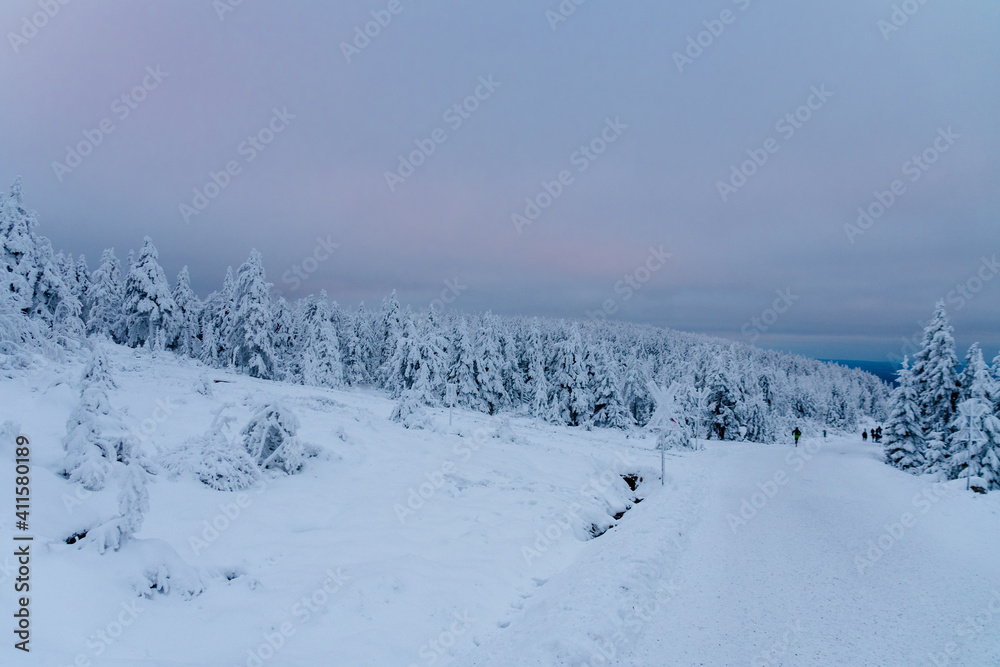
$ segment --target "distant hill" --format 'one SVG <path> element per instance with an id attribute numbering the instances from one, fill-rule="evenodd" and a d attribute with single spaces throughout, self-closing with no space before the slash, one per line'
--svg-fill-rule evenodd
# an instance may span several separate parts
<path id="1" fill-rule="evenodd" d="M 823 359 L 819 361 L 826 361 L 861 370 L 869 373 L 889 383 L 895 383 L 896 373 L 901 366 L 897 363 L 886 361 L 842 360 L 835 359 Z"/>

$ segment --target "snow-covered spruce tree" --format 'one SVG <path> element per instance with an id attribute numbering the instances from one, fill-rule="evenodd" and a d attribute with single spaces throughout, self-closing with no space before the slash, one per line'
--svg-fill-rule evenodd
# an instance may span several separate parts
<path id="1" fill-rule="evenodd" d="M 380 370 L 383 381 L 383 387 L 388 391 L 392 397 L 397 398 L 404 392 L 413 388 L 420 366 L 420 355 L 417 329 L 411 314 L 407 312 L 401 325 L 402 331 L 394 340 L 395 346 L 392 353 Z"/>
<path id="2" fill-rule="evenodd" d="M 920 470 L 924 465 L 923 451 L 925 446 L 918 402 L 917 386 L 908 364 L 908 359 L 904 358 L 902 368 L 897 372 L 898 383 L 890 401 L 889 415 L 884 428 L 885 441 L 884 446 L 885 461 L 889 464 L 904 470 Z"/>
<path id="3" fill-rule="evenodd" d="M 520 352 L 517 338 L 512 329 L 513 323 L 498 321 L 499 327 L 499 340 L 501 355 L 501 363 L 500 372 L 505 394 L 510 407 L 522 404 L 525 390 L 524 377 L 519 359 Z"/>
<path id="4" fill-rule="evenodd" d="M 229 340 L 232 356 L 233 366 L 253 377 L 271 379 L 275 375 L 274 327 L 270 291 L 271 285 L 267 283 L 260 253 L 254 248 L 247 261 L 238 269 L 235 291 L 235 306 Z"/>
<path id="5" fill-rule="evenodd" d="M 383 301 L 380 312 L 378 325 L 375 334 L 379 357 L 377 374 L 379 380 L 384 386 L 390 383 L 387 374 L 391 372 L 388 368 L 389 361 L 396 352 L 397 344 L 397 338 L 403 334 L 404 324 L 404 317 L 399 304 L 395 289 L 389 298 Z"/>
<path id="6" fill-rule="evenodd" d="M 122 296 L 121 268 L 113 247 L 103 251 L 100 264 L 92 274 L 88 296 L 89 308 L 86 321 L 86 330 L 88 334 L 104 335 L 118 342 L 122 342 L 122 333 L 118 326 L 121 320 Z"/>
<path id="7" fill-rule="evenodd" d="M 957 369 L 958 363 L 952 329 L 948 322 L 943 301 L 938 301 L 932 322 L 924 329 L 922 348 L 915 356 L 911 372 L 917 388 L 917 398 L 921 413 L 921 422 L 926 445 L 924 454 L 925 464 L 929 470 L 946 470 L 949 466 L 947 459 L 947 442 L 949 426 L 954 415 L 959 394 Z"/>
<path id="8" fill-rule="evenodd" d="M 75 282 L 78 288 L 78 296 L 82 305 L 82 312 L 81 319 L 85 324 L 89 316 L 91 283 L 90 274 L 85 255 L 81 254 L 75 266 Z"/>
<path id="9" fill-rule="evenodd" d="M 591 388 L 592 360 L 585 347 L 577 324 L 573 323 L 562 334 L 562 338 L 554 344 L 549 365 L 551 372 L 549 381 L 552 389 L 552 407 L 557 423 L 574 426 L 589 426 L 594 413 L 594 396 Z"/>
<path id="10" fill-rule="evenodd" d="M 408 389 L 400 392 L 399 396 L 390 415 L 390 420 L 400 424 L 408 429 L 422 429 L 429 428 L 431 424 L 420 393 L 414 389 Z"/>
<path id="11" fill-rule="evenodd" d="M 434 309 L 431 307 L 427 315 L 417 328 L 417 350 L 419 365 L 415 373 L 413 388 L 418 394 L 421 401 L 428 405 L 439 405 L 446 392 L 448 342 L 441 332 Z"/>
<path id="12" fill-rule="evenodd" d="M 716 437 L 720 440 L 733 440 L 739 437 L 739 425 L 736 414 L 737 398 L 735 382 L 730 372 L 729 356 L 725 355 L 714 367 L 707 380 L 707 390 L 705 398 L 705 412 L 709 422 L 709 438 Z"/>
<path id="13" fill-rule="evenodd" d="M 297 319 L 295 339 L 296 343 L 296 378 L 304 384 L 312 386 L 339 387 L 344 384 L 343 367 L 341 362 L 339 341 L 332 320 L 327 294 L 324 290 L 318 299 L 310 296 L 302 301 L 300 313 Z"/>
<path id="14" fill-rule="evenodd" d="M 21 178 L 17 177 L 14 181 L 9 195 L 0 197 L 0 290 L 11 295 L 9 306 L 27 315 L 31 311 L 35 284 L 38 278 L 38 268 L 35 263 L 36 255 L 33 231 L 38 222 L 34 212 L 26 210 L 23 205 L 23 195 Z"/>
<path id="15" fill-rule="evenodd" d="M 75 322 L 69 321 L 74 317 L 78 318 L 82 308 L 72 290 L 67 286 L 57 265 L 50 242 L 46 237 L 36 236 L 34 239 L 35 265 L 38 269 L 37 276 L 33 289 L 31 316 L 39 320 L 49 327 L 55 328 L 57 321 L 72 330 L 78 328 Z"/>
<path id="16" fill-rule="evenodd" d="M 994 410 L 995 398 L 998 392 L 997 384 L 985 362 L 980 348 L 976 343 L 970 350 L 962 377 L 962 401 L 960 405 L 966 414 L 975 414 L 971 421 L 961 410 L 957 411 L 950 424 L 948 446 L 949 478 L 956 479 L 968 475 L 981 478 L 989 489 L 1000 488 L 1000 420 Z"/>
<path id="17" fill-rule="evenodd" d="M 457 393 L 457 403 L 464 406 L 469 406 L 474 403 L 477 390 L 473 366 L 475 351 L 468 327 L 468 322 L 464 316 L 459 316 L 454 319 L 450 334 L 447 377 L 447 381 L 455 386 Z"/>
<path id="18" fill-rule="evenodd" d="M 245 450 L 260 468 L 278 470 L 291 474 L 300 471 L 306 458 L 311 455 L 309 448 L 296 436 L 300 425 L 298 418 L 286 407 L 278 401 L 265 406 L 257 411 L 242 431 L 240 436 Z"/>
<path id="19" fill-rule="evenodd" d="M 990 369 L 991 374 L 998 389 L 1000 392 L 1000 353 L 993 359 Z M 996 413 L 1000 414 L 1000 396 L 998 396 L 994 405 L 995 411 Z"/>
<path id="20" fill-rule="evenodd" d="M 953 419 L 951 435 L 948 446 L 948 465 L 947 474 L 950 479 L 959 479 L 967 476 L 973 479 L 978 478 L 987 490 L 1000 489 L 1000 420 L 989 408 L 989 404 L 983 399 L 971 398 L 959 404 L 963 411 L 976 415 L 971 420 L 958 411 Z"/>
<path id="21" fill-rule="evenodd" d="M 293 312 L 292 307 L 282 295 L 274 303 L 273 313 L 274 333 L 274 347 L 276 358 L 276 379 L 284 381 L 295 382 L 298 371 L 298 359 L 297 355 L 298 347 L 296 339 L 297 334 L 295 313 Z"/>
<path id="22" fill-rule="evenodd" d="M 202 306 L 190 285 L 190 274 L 186 264 L 179 273 L 173 289 L 171 295 L 175 305 L 175 309 L 167 325 L 168 339 L 167 347 L 187 356 L 197 356 L 199 349 L 199 327 L 198 322 Z"/>
<path id="23" fill-rule="evenodd" d="M 647 359 L 640 357 L 638 351 L 631 348 L 627 353 L 623 374 L 622 395 L 622 401 L 635 423 L 641 426 L 647 424 L 654 411 L 654 404 L 646 386 L 647 379 L 650 375 Z M 699 402 L 694 407 L 696 411 L 700 413 L 701 406 Z"/>
<path id="24" fill-rule="evenodd" d="M 0 290 L 0 369 L 26 368 L 31 366 L 34 352 L 43 352 L 54 358 L 58 358 L 58 349 L 53 345 L 37 322 L 26 317 L 22 311 L 12 292 Z"/>
<path id="25" fill-rule="evenodd" d="M 544 343 L 538 319 L 537 317 L 532 319 L 524 352 L 526 357 L 527 373 L 525 384 L 525 399 L 528 404 L 530 413 L 533 417 L 547 420 L 551 418 L 549 393 L 550 389 L 545 370 L 545 358 Z"/>
<path id="26" fill-rule="evenodd" d="M 602 341 L 596 346 L 595 355 L 595 365 L 594 388 L 593 393 L 595 397 L 593 422 L 595 426 L 618 428 L 624 428 L 632 424 L 631 416 L 627 411 L 621 401 L 621 381 L 617 362 L 610 352 L 606 343 Z"/>
<path id="27" fill-rule="evenodd" d="M 755 377 L 750 373 L 742 376 L 740 380 L 740 398 L 735 410 L 737 422 L 745 440 L 752 442 L 775 442 L 775 435 L 769 424 L 767 417 L 767 406 L 760 382 L 761 376 Z"/>
<path id="28" fill-rule="evenodd" d="M 996 407 L 1000 402 L 1000 381 L 986 362 L 979 343 L 973 343 L 970 347 L 966 356 L 963 370 L 960 376 L 959 402 L 972 398 L 986 400 L 996 411 Z"/>
<path id="29" fill-rule="evenodd" d="M 478 406 L 489 414 L 493 414 L 508 406 L 508 398 L 505 391 L 501 371 L 503 364 L 499 339 L 497 333 L 498 322 L 488 311 L 483 318 L 476 333 L 474 347 L 475 355 L 473 365 L 477 389 Z"/>
<path id="30" fill-rule="evenodd" d="M 71 481 L 80 483 L 88 490 L 95 491 L 103 489 L 116 463 L 127 463 L 133 458 L 137 445 L 136 440 L 108 399 L 107 391 L 115 386 L 108 370 L 108 363 L 101 346 L 97 345 L 81 379 L 80 399 L 67 421 L 67 432 L 63 442 L 66 454 L 65 473 Z"/>
<path id="31" fill-rule="evenodd" d="M 375 381 L 378 356 L 373 325 L 368 312 L 362 302 L 351 320 L 352 332 L 348 341 L 349 356 L 345 361 L 345 370 L 346 378 L 351 385 L 368 385 Z"/>
<path id="32" fill-rule="evenodd" d="M 231 351 L 229 347 L 229 338 L 233 320 L 235 305 L 235 281 L 232 268 L 228 266 L 222 290 L 211 293 L 204 302 L 200 318 L 201 344 L 200 360 L 207 365 L 218 367 L 229 367 L 231 363 Z"/>
<path id="33" fill-rule="evenodd" d="M 124 343 L 133 348 L 155 343 L 158 333 L 171 321 L 175 307 L 164 272 L 158 261 L 158 253 L 150 237 L 146 236 L 142 247 L 124 282 L 120 326 Z"/>

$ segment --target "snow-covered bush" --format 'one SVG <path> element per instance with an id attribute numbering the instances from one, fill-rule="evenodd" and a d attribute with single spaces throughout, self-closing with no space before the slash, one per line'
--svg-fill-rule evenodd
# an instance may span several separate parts
<path id="1" fill-rule="evenodd" d="M 80 399 L 67 421 L 67 432 L 63 442 L 66 454 L 65 471 L 70 481 L 81 483 L 89 491 L 103 490 L 115 463 L 130 463 L 138 446 L 137 440 L 118 413 L 111 405 L 106 391 L 115 384 L 108 371 L 108 363 L 101 346 L 95 346 L 93 354 L 82 376 Z"/>
<path id="2" fill-rule="evenodd" d="M 254 459 L 238 444 L 234 443 L 226 433 L 226 428 L 234 418 L 222 416 L 224 408 L 218 411 L 214 420 L 204 435 L 187 441 L 179 447 L 163 456 L 161 462 L 167 472 L 173 474 L 190 474 L 207 486 L 220 491 L 239 491 L 251 486 L 260 478 L 260 472 Z"/>
<path id="3" fill-rule="evenodd" d="M 141 527 L 145 516 L 149 510 L 149 498 L 146 486 L 146 471 L 135 460 L 124 467 L 122 485 L 118 499 L 119 515 L 88 531 L 85 539 L 78 542 L 81 548 L 92 544 L 100 554 L 108 550 L 118 551 L 122 545 L 134 536 Z"/>
<path id="4" fill-rule="evenodd" d="M 674 450 L 686 450 L 695 451 L 703 449 L 701 442 L 692 437 L 682 429 L 668 429 L 662 431 L 657 434 L 657 449 Z"/>
<path id="5" fill-rule="evenodd" d="M 287 473 L 294 473 L 301 469 L 306 458 L 315 454 L 308 446 L 299 439 L 296 435 L 300 425 L 298 418 L 286 407 L 278 401 L 261 408 L 244 428 L 240 435 L 244 449 L 260 468 L 281 470 Z"/>
<path id="6" fill-rule="evenodd" d="M 428 428 L 432 425 L 423 403 L 420 398 L 419 392 L 415 390 L 404 390 L 399 397 L 390 416 L 390 420 L 399 423 L 407 429 L 423 429 Z"/>

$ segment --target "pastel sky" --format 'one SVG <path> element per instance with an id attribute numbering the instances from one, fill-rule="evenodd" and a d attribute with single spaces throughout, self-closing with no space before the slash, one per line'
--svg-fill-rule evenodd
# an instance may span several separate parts
<path id="1" fill-rule="evenodd" d="M 445 292 L 459 310 L 580 318 L 612 310 L 610 317 L 708 333 L 823 358 L 884 359 L 899 352 L 940 298 L 947 299 L 961 349 L 978 339 L 992 358 L 1000 344 L 1000 267 L 992 260 L 1000 251 L 1000 4 L 992 0 L 842 0 L 826 2 L 739 0 L 688 2 L 380 0 L 354 1 L 4 0 L 0 13 L 0 185 L 22 174 L 27 197 L 56 248 L 85 254 L 92 265 L 109 245 L 123 257 L 151 234 L 171 281 L 185 263 L 200 295 L 220 287 L 224 273 L 258 247 L 275 290 L 290 299 L 323 289 L 342 304 L 375 306 L 393 289 L 417 310 Z M 874 215 L 858 224 L 859 207 Z"/>

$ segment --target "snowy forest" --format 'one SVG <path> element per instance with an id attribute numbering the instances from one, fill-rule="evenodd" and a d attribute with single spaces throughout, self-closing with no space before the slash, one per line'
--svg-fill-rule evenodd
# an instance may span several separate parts
<path id="1" fill-rule="evenodd" d="M 122 264 L 113 249 L 106 249 L 92 271 L 84 257 L 54 251 L 49 241 L 37 233 L 37 215 L 25 207 L 19 178 L 0 207 L 0 237 L 4 284 L 0 297 L 0 367 L 30 364 L 31 353 L 72 354 L 90 336 L 149 351 L 168 351 L 199 360 L 210 367 L 232 369 L 256 378 L 325 387 L 375 386 L 399 401 L 394 417 L 411 427 L 424 406 L 457 405 L 486 413 L 527 415 L 546 422 L 570 426 L 624 428 L 647 425 L 656 407 L 648 383 L 664 387 L 673 398 L 672 415 L 696 438 L 766 442 L 787 441 L 792 430 L 855 429 L 864 420 L 882 420 L 887 414 L 889 388 L 876 378 L 859 370 L 719 339 L 636 324 L 463 314 L 433 309 L 417 313 L 401 306 L 394 291 L 377 309 L 344 309 L 324 293 L 290 302 L 274 298 L 257 250 L 236 270 L 228 269 L 221 288 L 202 299 L 193 292 L 187 267 L 169 284 L 151 238 Z M 924 422 L 920 429 L 907 418 L 927 414 L 897 400 L 892 423 L 901 454 L 893 460 L 908 468 L 953 459 L 942 444 L 939 458 L 930 458 L 924 450 L 951 430 Z M 911 392 L 911 379 L 932 372 L 914 369 L 903 373 L 901 391 Z M 996 404 L 995 389 L 977 389 Z M 949 411 L 958 399 L 948 396 Z"/>
<path id="2" fill-rule="evenodd" d="M 968 478 L 970 487 L 982 491 L 1000 488 L 1000 353 L 989 367 L 978 344 L 973 343 L 960 367 L 952 331 L 942 301 L 937 304 L 933 319 L 924 330 L 921 350 L 916 353 L 912 365 L 907 358 L 899 372 L 898 384 L 891 397 L 886 432 L 885 454 L 887 462 L 899 468 L 916 473 L 935 473 L 948 479 Z"/>

